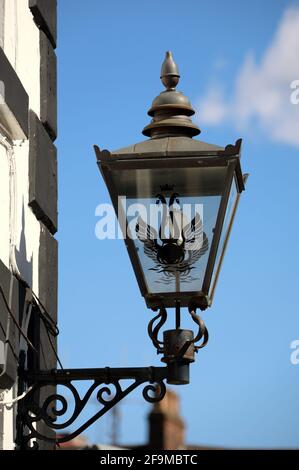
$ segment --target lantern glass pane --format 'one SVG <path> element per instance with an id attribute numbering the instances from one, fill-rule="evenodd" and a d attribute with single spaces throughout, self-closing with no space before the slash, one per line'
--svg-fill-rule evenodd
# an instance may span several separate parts
<path id="1" fill-rule="evenodd" d="M 136 199 L 155 197 L 155 195 L 161 192 L 161 188 L 168 187 L 171 189 L 164 192 L 169 195 L 174 191 L 182 196 L 208 196 L 219 195 L 223 190 L 226 171 L 226 166 L 212 167 L 172 167 L 161 168 L 141 168 L 115 169 L 111 171 L 112 180 L 118 195 Z"/>
<path id="2" fill-rule="evenodd" d="M 114 184 L 117 188 L 117 192 L 121 197 L 120 203 L 126 216 L 128 226 L 126 235 L 133 239 L 148 294 L 178 293 L 182 292 L 201 291 L 220 204 L 227 172 L 227 167 L 192 167 L 194 168 L 141 169 L 113 171 L 112 176 Z M 169 246 L 170 235 L 180 240 L 175 244 L 180 248 Z"/>

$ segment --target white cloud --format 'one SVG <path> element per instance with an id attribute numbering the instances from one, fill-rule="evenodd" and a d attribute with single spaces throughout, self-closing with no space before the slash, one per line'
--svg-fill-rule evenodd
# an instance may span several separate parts
<path id="1" fill-rule="evenodd" d="M 210 88 L 207 94 L 202 101 L 200 99 L 200 106 L 199 113 L 201 117 L 201 121 L 209 124 L 216 125 L 224 120 L 228 113 L 228 106 L 224 103 L 223 98 L 223 91 L 217 87 L 217 85 Z"/>
<path id="2" fill-rule="evenodd" d="M 224 93 L 220 86 L 212 86 L 199 101 L 198 112 L 199 119 L 201 124 L 217 125 L 225 121 L 229 121 L 240 130 L 244 130 L 250 126 L 257 126 L 264 131 L 271 140 L 290 144 L 299 147 L 299 104 L 292 104 L 291 99 L 292 90 L 291 83 L 299 78 L 299 8 L 289 8 L 284 14 L 270 45 L 265 51 L 259 63 L 257 63 L 253 54 L 248 54 L 236 77 L 234 88 L 230 99 L 225 98 Z"/>

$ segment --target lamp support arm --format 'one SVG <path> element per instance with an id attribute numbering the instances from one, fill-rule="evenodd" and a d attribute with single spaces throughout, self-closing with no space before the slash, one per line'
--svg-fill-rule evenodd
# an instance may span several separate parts
<path id="1" fill-rule="evenodd" d="M 19 404 L 18 409 L 18 432 L 17 443 L 20 449 L 38 449 L 38 441 L 42 440 L 58 444 L 71 440 L 80 434 L 135 389 L 147 383 L 144 387 L 142 393 L 145 400 L 151 403 L 159 401 L 165 396 L 166 388 L 164 381 L 168 376 L 168 367 L 148 367 L 116 368 L 104 367 L 106 368 L 82 369 L 68 369 L 32 372 L 23 371 L 21 378 L 24 388 L 28 386 L 32 387 L 29 392 Z M 93 416 L 66 436 L 59 437 L 55 434 L 73 425 L 85 407 L 89 403 L 91 396 L 95 396 L 100 408 Z M 92 382 L 82 396 L 78 391 L 79 385 L 74 383 L 83 381 Z M 53 394 L 47 392 L 45 397 L 44 388 L 53 385 Z M 42 423 L 55 433 L 45 432 Z M 119 381 L 130 380 L 128 387 Z M 57 386 L 61 387 L 59 391 L 55 391 Z"/>
<path id="2" fill-rule="evenodd" d="M 208 339 L 208 334 L 203 320 L 195 314 L 195 309 L 189 313 L 200 329 L 194 338 L 193 331 L 181 329 L 180 325 L 176 324 L 176 329 L 164 331 L 162 341 L 158 339 L 159 332 L 167 319 L 166 309 L 162 306 L 159 312 L 149 323 L 148 332 L 158 354 L 163 354 L 162 360 L 166 365 L 162 367 L 89 368 L 79 369 L 27 370 L 22 364 L 19 369 L 19 390 L 21 394 L 28 391 L 22 400 L 18 401 L 17 430 L 17 444 L 20 449 L 38 449 L 40 440 L 52 442 L 58 445 L 74 438 L 80 434 L 129 394 L 140 386 L 143 386 L 142 395 L 147 402 L 154 403 L 162 400 L 166 392 L 165 381 L 170 384 L 189 384 L 189 366 L 194 360 L 194 353 L 206 344 Z M 99 408 L 94 415 L 67 435 L 58 435 L 76 423 L 85 407 L 89 404 L 92 397 L 95 397 Z M 198 346 L 194 344 L 203 337 L 203 343 Z M 86 382 L 87 386 L 83 392 L 81 382 Z M 131 381 L 127 385 L 123 382 L 127 380 Z M 22 363 L 26 364 L 24 356 Z"/>

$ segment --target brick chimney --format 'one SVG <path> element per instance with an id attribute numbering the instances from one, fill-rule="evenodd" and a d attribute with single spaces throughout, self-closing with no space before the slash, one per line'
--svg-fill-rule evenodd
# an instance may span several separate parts
<path id="1" fill-rule="evenodd" d="M 149 448 L 159 450 L 175 450 L 184 448 L 185 425 L 181 416 L 180 415 L 179 397 L 174 391 L 168 390 L 163 400 L 155 404 L 148 417 L 149 423 Z"/>

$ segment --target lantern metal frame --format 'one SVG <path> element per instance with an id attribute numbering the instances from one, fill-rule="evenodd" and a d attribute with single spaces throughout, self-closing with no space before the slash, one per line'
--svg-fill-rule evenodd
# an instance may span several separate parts
<path id="1" fill-rule="evenodd" d="M 119 194 L 116 189 L 111 175 L 113 171 L 118 171 L 138 169 L 169 169 L 211 167 L 227 167 L 227 172 L 216 221 L 214 234 L 201 291 L 197 292 L 179 292 L 181 307 L 195 307 L 203 310 L 210 306 L 214 292 L 209 297 L 209 292 L 218 248 L 231 187 L 234 178 L 238 194 L 233 211 L 231 220 L 224 244 L 227 245 L 228 240 L 239 200 L 239 195 L 244 189 L 244 182 L 245 178 L 242 174 L 240 162 L 241 147 L 242 139 L 237 140 L 234 145 L 230 144 L 223 148 L 195 141 L 189 138 L 184 139 L 184 151 L 176 149 L 176 141 L 181 148 L 182 138 L 171 137 L 171 150 L 165 150 L 165 139 L 155 139 L 154 144 L 155 152 L 152 151 L 152 141 L 147 141 L 133 147 L 114 152 L 110 152 L 106 149 L 102 151 L 95 145 L 95 149 L 98 165 L 110 195 L 117 217 L 122 220 L 126 220 L 125 235 L 125 242 L 128 252 L 141 293 L 145 300 L 148 308 L 158 308 L 162 305 L 175 308 L 177 293 L 166 293 L 159 295 L 152 294 L 148 292 L 141 265 L 136 252 L 134 241 L 127 234 L 128 223 L 122 208 L 118 201 Z M 218 278 L 223 258 L 223 253 L 216 273 L 215 284 Z M 203 150 L 193 150 L 198 145 Z"/>

